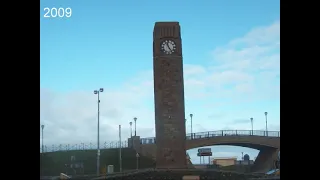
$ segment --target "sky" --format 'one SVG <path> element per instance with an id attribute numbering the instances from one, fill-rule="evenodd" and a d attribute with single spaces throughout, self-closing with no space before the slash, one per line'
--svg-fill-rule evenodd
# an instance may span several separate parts
<path id="1" fill-rule="evenodd" d="M 191 124 L 189 114 L 193 113 L 193 132 L 199 132 L 219 130 L 251 130 L 250 118 L 254 118 L 253 125 L 255 130 L 265 130 L 265 119 L 264 112 L 268 112 L 268 129 L 276 131 L 280 129 L 280 0 L 218 0 L 204 1 L 178 0 L 174 1 L 120 0 L 116 1 L 106 0 L 40 0 L 40 124 L 44 125 L 44 145 L 64 144 L 96 143 L 97 131 L 97 96 L 92 91 L 103 87 L 105 91 L 100 94 L 100 142 L 118 141 L 118 126 L 122 125 L 121 138 L 125 139 L 131 135 L 129 123 L 137 116 L 137 135 L 144 137 L 153 137 L 155 133 L 153 83 L 153 55 L 152 48 L 154 23 L 158 21 L 180 21 L 183 47 L 183 63 L 184 71 L 186 127 L 189 134 Z M 234 157 L 241 158 L 241 152 L 249 154 L 252 159 L 258 155 L 258 150 L 233 146 L 212 146 L 213 157 Z M 60 15 L 71 9 L 72 13 L 70 17 L 44 17 L 46 9 L 60 8 Z M 197 149 L 188 150 L 193 163 L 199 163 L 199 159 L 196 155 Z"/>

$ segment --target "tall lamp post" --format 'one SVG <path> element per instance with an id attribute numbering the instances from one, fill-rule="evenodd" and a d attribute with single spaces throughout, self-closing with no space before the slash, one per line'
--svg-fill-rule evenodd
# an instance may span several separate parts
<path id="1" fill-rule="evenodd" d="M 119 125 L 119 164 L 120 168 L 119 166 L 119 171 L 122 172 L 122 152 L 121 151 L 122 147 L 120 146 L 122 146 L 121 141 L 121 125 Z"/>
<path id="2" fill-rule="evenodd" d="M 132 122 L 129 123 L 130 127 L 130 136 L 132 139 Z"/>
<path id="3" fill-rule="evenodd" d="M 192 130 L 193 124 L 192 122 L 193 114 L 190 114 L 191 126 L 191 139 L 193 139 L 193 128 Z"/>
<path id="4" fill-rule="evenodd" d="M 268 136 L 268 131 L 267 118 L 268 112 L 263 113 L 265 114 L 266 124 L 266 136 Z"/>
<path id="5" fill-rule="evenodd" d="M 43 135 L 44 125 L 41 125 L 41 139 L 42 143 L 41 141 L 42 150 L 40 151 L 42 151 L 41 155 L 42 157 L 43 156 L 44 150 Z M 41 162 L 39 163 L 41 163 L 40 167 L 41 175 L 43 175 L 43 167 L 42 166 L 43 158 L 41 157 Z"/>
<path id="6" fill-rule="evenodd" d="M 94 95 L 95 93 L 98 97 L 98 115 L 97 130 L 97 176 L 101 175 L 100 174 L 100 144 L 99 140 L 100 136 L 100 132 L 99 128 L 100 124 L 100 93 L 103 92 L 103 88 L 98 89 L 100 90 L 94 90 Z"/>
<path id="7" fill-rule="evenodd" d="M 130 126 L 130 135 L 131 145 L 129 146 L 133 147 L 133 143 L 132 134 L 132 122 L 129 122 Z"/>
<path id="8" fill-rule="evenodd" d="M 253 135 L 253 118 L 252 117 L 250 118 L 251 122 L 251 132 L 252 130 L 251 135 Z"/>
<path id="9" fill-rule="evenodd" d="M 187 135 L 187 119 L 185 119 L 185 129 Z"/>
<path id="10" fill-rule="evenodd" d="M 41 141 L 42 147 L 42 153 L 44 153 L 44 149 L 43 136 L 44 125 L 41 125 L 41 136 L 42 134 L 41 139 L 42 143 Z"/>
<path id="11" fill-rule="evenodd" d="M 134 117 L 134 121 L 135 127 L 134 126 L 135 130 L 134 128 L 135 134 L 136 137 L 136 123 L 137 119 L 138 118 Z"/>

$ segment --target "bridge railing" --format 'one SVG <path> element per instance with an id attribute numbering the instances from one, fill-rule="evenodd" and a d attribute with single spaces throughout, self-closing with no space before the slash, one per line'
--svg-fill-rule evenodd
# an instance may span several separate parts
<path id="1" fill-rule="evenodd" d="M 276 137 L 280 137 L 280 131 L 271 131 L 249 130 L 222 130 L 218 131 L 212 131 L 204 132 L 192 133 L 187 134 L 187 140 L 194 139 L 208 138 L 212 137 L 223 136 L 261 136 Z"/>
<path id="2" fill-rule="evenodd" d="M 196 139 L 209 138 L 225 136 L 262 136 L 267 137 L 265 136 L 272 137 L 280 137 L 280 131 L 270 131 L 252 130 L 221 130 L 217 131 L 200 132 L 196 133 L 189 133 L 186 135 L 186 139 L 189 140 Z M 143 144 L 154 144 L 155 142 L 155 137 L 152 137 L 148 138 L 144 138 L 140 139 L 140 143 Z"/>

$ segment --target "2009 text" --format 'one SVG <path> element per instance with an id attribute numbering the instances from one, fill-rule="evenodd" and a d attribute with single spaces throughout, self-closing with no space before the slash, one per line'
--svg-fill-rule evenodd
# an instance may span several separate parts
<path id="1" fill-rule="evenodd" d="M 62 7 L 58 8 L 52 7 L 53 8 L 45 7 L 44 10 L 44 16 L 42 17 L 47 18 L 70 18 L 72 15 L 72 9 L 70 7 L 66 8 L 60 8 Z"/>

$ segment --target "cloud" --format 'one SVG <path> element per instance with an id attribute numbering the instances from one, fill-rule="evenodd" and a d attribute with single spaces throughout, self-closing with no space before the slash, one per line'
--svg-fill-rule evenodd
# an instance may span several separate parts
<path id="1" fill-rule="evenodd" d="M 72 92 L 63 94 L 40 88 L 40 113 L 41 123 L 45 124 L 44 133 L 44 138 L 47 144 L 84 143 L 95 142 L 97 134 L 97 96 L 92 93 L 94 92 Z M 105 88 L 105 91 L 100 94 L 100 136 L 102 141 L 114 141 L 118 139 L 118 128 L 121 123 L 124 137 L 129 137 L 130 128 L 129 123 L 137 113 L 144 114 L 139 109 L 140 105 L 138 100 L 144 96 L 137 94 L 134 95 L 124 91 L 113 91 Z M 146 136 L 154 136 L 152 124 L 138 123 L 139 132 Z M 132 112 L 130 115 L 123 112 Z M 139 117 L 144 117 L 143 115 Z"/>
<path id="2" fill-rule="evenodd" d="M 234 119 L 232 123 L 234 124 L 239 124 L 248 123 L 252 122 L 248 119 L 236 119 L 235 120 Z"/>
<path id="3" fill-rule="evenodd" d="M 212 120 L 221 118 L 225 116 L 225 114 L 220 112 L 215 113 L 211 114 L 208 116 L 208 119 L 212 119 Z"/>
<path id="4" fill-rule="evenodd" d="M 275 107 L 271 113 L 269 129 L 278 131 L 280 118 L 278 108 L 280 93 L 280 58 L 279 54 L 280 34 L 280 22 L 277 21 L 268 26 L 255 28 L 242 37 L 231 41 L 224 46 L 213 49 L 211 53 L 212 57 L 211 61 L 206 64 L 184 64 L 184 70 L 186 114 L 190 112 L 195 113 L 193 132 L 227 129 L 251 129 L 249 118 L 254 115 L 255 119 L 254 125 L 258 129 L 264 129 L 264 117 L 261 110 L 256 110 L 257 107 L 264 107 L 266 102 L 273 103 L 267 107 Z M 119 87 L 107 88 L 100 95 L 101 100 L 100 107 L 100 141 L 118 141 L 118 124 L 122 125 L 122 140 L 130 136 L 130 129 L 129 122 L 133 121 L 133 117 L 137 117 L 137 133 L 143 137 L 151 137 L 155 135 L 154 124 L 153 79 L 152 69 L 138 73 L 127 81 L 122 83 Z M 40 122 L 45 125 L 44 132 L 45 144 L 70 144 L 96 142 L 97 132 L 97 96 L 93 92 L 85 91 L 58 92 L 51 89 L 40 88 Z M 191 123 L 187 120 L 187 131 Z M 111 87 L 107 85 L 101 87 Z M 255 110 L 260 112 L 255 114 Z"/>
<path id="5" fill-rule="evenodd" d="M 195 75 L 198 76 L 202 74 L 205 74 L 206 72 L 206 68 L 200 65 L 193 65 L 188 64 L 184 65 L 184 72 L 185 70 L 184 76 L 187 77 Z"/>

